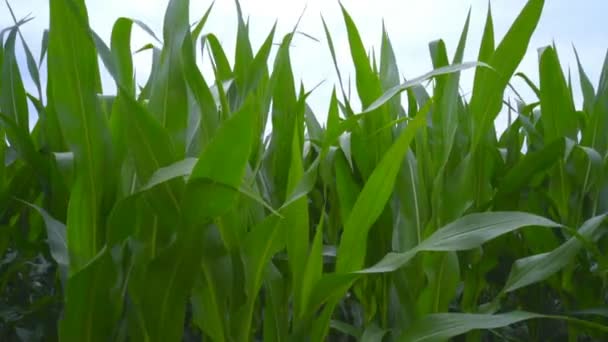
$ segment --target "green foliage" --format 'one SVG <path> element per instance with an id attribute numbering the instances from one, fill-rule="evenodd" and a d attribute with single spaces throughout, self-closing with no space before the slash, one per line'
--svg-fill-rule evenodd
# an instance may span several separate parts
<path id="1" fill-rule="evenodd" d="M 433 69 L 411 80 L 401 79 L 389 34 L 383 28 L 379 56 L 369 54 L 346 7 L 342 9 L 360 108 L 348 97 L 335 55 L 335 41 L 324 22 L 325 36 L 341 87 L 330 94 L 327 122 L 322 125 L 306 102 L 310 91 L 296 87 L 289 50 L 297 36 L 297 25 L 277 43 L 275 26 L 256 52 L 237 0 L 237 46 L 232 66 L 217 36 L 203 30 L 212 8 L 191 25 L 188 0 L 170 0 L 165 16 L 162 41 L 141 21 L 119 17 L 113 28 L 109 46 L 89 28 L 85 0 L 50 0 L 50 29 L 43 34 L 41 56 L 36 61 L 19 31 L 29 17 L 0 32 L 0 297 L 0 340 L 49 341 L 417 341 L 491 341 L 606 340 L 608 336 L 608 240 L 607 236 L 608 192 L 608 57 L 596 88 L 578 61 L 584 103 L 578 109 L 555 47 L 539 49 L 539 85 L 517 71 L 542 12 L 544 0 L 530 0 L 501 41 L 495 42 L 492 16 L 489 10 L 476 62 L 462 61 L 470 28 L 468 16 L 452 59 L 441 39 L 428 44 Z M 151 36 L 152 73 L 144 85 L 135 84 L 131 30 L 140 28 Z M 498 135 L 493 123 L 504 107 L 504 93 L 514 75 L 525 80 L 537 97 L 529 102 L 517 97 L 507 129 Z M 470 102 L 459 91 L 461 70 L 476 69 Z M 99 59 L 116 83 L 116 94 L 101 94 Z M 21 74 L 15 50 L 20 41 L 26 52 L 28 76 Z M 202 62 L 212 64 L 215 79 L 205 78 L 199 69 L 201 52 L 210 54 Z M 45 95 L 39 71 L 46 57 L 48 70 Z M 36 84 L 36 94 L 28 93 L 23 84 L 27 76 Z"/>

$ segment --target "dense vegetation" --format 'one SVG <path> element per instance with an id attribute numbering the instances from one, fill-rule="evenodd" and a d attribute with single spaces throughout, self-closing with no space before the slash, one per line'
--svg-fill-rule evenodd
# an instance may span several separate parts
<path id="1" fill-rule="evenodd" d="M 606 236 L 608 199 L 608 58 L 596 88 L 579 65 L 580 85 L 573 85 L 561 66 L 553 45 L 539 51 L 539 85 L 521 74 L 538 99 L 502 101 L 544 8 L 542 0 L 530 0 L 501 41 L 495 42 L 492 17 L 488 14 L 477 63 L 462 61 L 468 33 L 468 18 L 452 59 L 441 40 L 429 43 L 434 70 L 416 79 L 402 80 L 388 35 L 383 33 L 378 59 L 367 52 L 347 11 L 342 11 L 356 75 L 356 93 L 362 109 L 356 108 L 336 65 L 340 82 L 328 98 L 327 122 L 321 124 L 306 102 L 309 90 L 296 86 L 288 52 L 298 28 L 280 39 L 273 29 L 255 52 L 239 8 L 236 56 L 231 64 L 216 36 L 202 33 L 208 14 L 191 26 L 188 0 L 170 0 L 161 42 L 142 22 L 120 17 L 114 24 L 109 46 L 89 28 L 84 0 L 50 0 L 50 29 L 43 35 L 41 55 L 34 57 L 20 35 L 27 18 L 0 32 L 0 192 L 0 341 L 66 341 L 433 341 L 454 338 L 458 341 L 596 341 L 608 339 L 608 240 Z M 146 85 L 135 85 L 130 37 L 134 25 L 151 33 L 154 66 Z M 99 59 L 115 81 L 118 92 L 101 97 Z M 459 71 L 476 69 L 471 98 L 459 94 Z M 15 52 L 21 42 L 26 51 L 28 76 L 21 74 Z M 204 53 L 216 76 L 206 80 L 196 65 Z M 499 136 L 493 123 L 501 111 L 508 111 L 509 124 Z M 576 108 L 571 89 L 582 87 L 583 108 Z M 23 77 L 32 77 L 36 92 L 25 92 Z M 325 41 L 336 64 L 331 34 L 326 28 Z M 47 83 L 42 85 L 38 67 L 48 65 Z M 28 101 L 38 113 L 31 125 Z"/>

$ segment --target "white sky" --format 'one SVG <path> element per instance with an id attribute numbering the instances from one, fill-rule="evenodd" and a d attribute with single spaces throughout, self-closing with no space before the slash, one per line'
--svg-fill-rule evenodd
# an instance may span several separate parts
<path id="1" fill-rule="evenodd" d="M 441 38 L 447 43 L 448 52 L 452 55 L 469 9 L 473 9 L 465 60 L 474 60 L 477 54 L 488 4 L 488 0 L 342 0 L 357 25 L 366 47 L 378 49 L 383 18 L 392 42 L 402 75 L 412 78 L 431 70 L 428 42 Z M 306 5 L 306 10 L 299 29 L 317 38 L 320 43 L 298 35 L 291 52 L 296 81 L 302 80 L 308 90 L 321 81 L 327 80 L 310 98 L 310 104 L 320 120 L 325 120 L 330 91 L 336 82 L 335 74 L 321 24 L 320 13 L 324 16 L 332 34 L 337 51 L 340 67 L 344 73 L 351 73 L 352 69 L 345 29 L 338 2 L 333 0 L 240 0 L 244 14 L 250 18 L 250 33 L 255 51 L 266 37 L 274 22 L 278 19 L 278 29 L 275 42 L 291 29 Z M 536 49 L 555 42 L 563 65 L 572 69 L 572 79 L 578 97 L 578 74 L 572 49 L 574 43 L 593 84 L 597 83 L 608 44 L 608 26 L 605 21 L 608 10 L 608 0 L 546 0 L 545 8 L 538 27 L 532 39 L 528 53 L 519 69 L 536 81 L 538 76 Z M 113 23 L 119 17 L 131 17 L 145 21 L 161 38 L 163 15 L 169 0 L 87 0 L 90 25 L 102 38 L 109 40 Z M 43 29 L 48 27 L 48 0 L 8 0 L 20 19 L 30 13 L 36 18 L 21 30 L 34 53 L 38 57 Z M 236 12 L 233 0 L 216 0 L 213 11 L 204 31 L 216 33 L 230 57 L 233 53 L 236 33 Z M 491 0 L 497 43 L 499 41 L 524 5 L 526 0 Z M 150 68 L 150 53 L 135 55 L 135 65 L 139 83 L 143 85 Z M 198 20 L 212 2 L 191 0 L 190 22 Z M 133 30 L 133 49 L 154 41 L 138 29 Z M 6 5 L 0 3 L 0 29 L 12 24 Z M 469 92 L 472 71 L 463 73 L 463 90 Z M 104 91 L 111 94 L 114 90 L 111 79 L 107 75 L 104 79 Z M 522 83 L 516 81 L 515 85 L 525 94 L 530 94 Z M 31 89 L 31 83 L 25 75 L 26 86 Z M 207 76 L 209 68 L 203 67 Z"/>

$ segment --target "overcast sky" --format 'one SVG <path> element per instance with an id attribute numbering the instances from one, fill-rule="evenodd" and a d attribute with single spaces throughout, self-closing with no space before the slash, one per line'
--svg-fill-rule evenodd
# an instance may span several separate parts
<path id="1" fill-rule="evenodd" d="M 441 38 L 446 42 L 450 55 L 452 55 L 469 9 L 473 9 L 465 60 L 474 60 L 477 54 L 488 4 L 486 0 L 342 0 L 344 4 L 357 24 L 366 47 L 379 46 L 383 19 L 393 45 L 401 72 L 406 78 L 412 78 L 431 70 L 428 48 L 428 42 Z M 332 33 L 341 69 L 346 73 L 352 70 L 344 25 L 337 0 L 241 0 L 242 11 L 250 20 L 250 34 L 256 51 L 274 23 L 278 19 L 278 38 L 290 31 L 305 7 L 306 9 L 299 29 L 319 39 L 320 43 L 298 35 L 291 51 L 296 80 L 302 80 L 308 90 L 325 79 L 325 83 L 311 96 L 310 103 L 318 117 L 324 121 L 330 91 L 336 82 L 335 74 L 323 32 L 320 15 L 324 17 Z M 520 68 L 534 80 L 538 80 L 537 49 L 553 42 L 557 45 L 562 63 L 573 70 L 572 78 L 578 89 L 578 78 L 572 45 L 576 46 L 583 63 L 594 84 L 597 83 L 608 45 L 607 0 L 547 0 L 541 21 L 532 39 L 528 53 Z M 90 26 L 104 39 L 109 39 L 113 22 L 120 17 L 129 17 L 143 20 L 161 37 L 163 16 L 168 0 L 87 0 Z M 23 33 L 35 55 L 39 55 L 42 30 L 48 27 L 48 0 L 8 0 L 19 18 L 31 13 L 36 18 L 23 27 Z M 236 29 L 236 12 L 233 0 L 216 0 L 213 11 L 204 31 L 217 34 L 229 55 L 233 54 Z M 525 0 L 491 0 L 497 43 L 526 3 Z M 135 55 L 135 64 L 138 82 L 142 85 L 150 70 L 150 53 Z M 190 22 L 198 20 L 212 1 L 206 0 L 191 0 Z M 154 41 L 138 29 L 133 30 L 133 49 Z M 7 8 L 0 2 L 0 29 L 12 24 Z M 464 72 L 463 79 L 464 92 L 469 91 L 473 72 Z M 111 79 L 107 75 L 104 79 L 104 91 L 111 94 L 114 90 Z M 29 88 L 32 84 L 25 78 Z M 202 67 L 207 75 L 208 68 Z M 514 83 L 523 89 L 522 84 Z"/>

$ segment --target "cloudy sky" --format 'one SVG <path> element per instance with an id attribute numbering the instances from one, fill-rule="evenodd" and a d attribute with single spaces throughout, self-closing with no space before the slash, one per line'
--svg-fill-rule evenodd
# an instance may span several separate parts
<path id="1" fill-rule="evenodd" d="M 465 60 L 474 60 L 478 49 L 488 4 L 491 3 L 497 43 L 527 1 L 519 0 L 342 0 L 357 24 L 365 44 L 370 48 L 379 45 L 383 20 L 391 38 L 402 74 L 409 79 L 431 70 L 427 42 L 442 38 L 446 43 L 451 55 L 454 50 L 468 11 L 472 9 L 472 18 Z M 302 80 L 308 89 L 322 81 L 326 82 L 311 96 L 311 105 L 318 116 L 324 120 L 329 94 L 336 80 L 320 19 L 322 14 L 332 33 L 336 45 L 340 68 L 346 73 L 352 72 L 344 25 L 337 0 L 240 0 L 244 14 L 250 18 L 250 34 L 256 50 L 270 30 L 274 22 L 278 19 L 278 34 L 282 35 L 290 31 L 302 12 L 306 8 L 300 27 L 301 31 L 318 38 L 319 42 L 298 35 L 291 52 L 296 78 Z M 564 67 L 573 69 L 572 78 L 576 85 L 578 80 L 572 45 L 576 46 L 583 63 L 593 82 L 597 83 L 608 44 L 608 28 L 605 17 L 608 12 L 608 0 L 547 0 L 541 21 L 532 39 L 529 52 L 519 68 L 534 80 L 538 80 L 537 49 L 555 41 Z M 161 37 L 163 16 L 168 0 L 86 0 L 91 26 L 103 39 L 109 39 L 113 22 L 119 17 L 130 17 L 143 20 Z M 8 0 L 19 18 L 31 13 L 36 18 L 23 27 L 23 33 L 35 55 L 39 53 L 43 28 L 48 28 L 48 0 Z M 216 0 L 213 11 L 205 31 L 215 33 L 225 46 L 228 54 L 232 54 L 235 39 L 236 17 L 234 0 Z M 135 57 L 137 78 L 140 83 L 144 82 L 149 72 L 150 54 L 142 53 Z M 191 0 L 190 21 L 198 20 L 210 4 L 210 0 Z M 150 37 L 134 28 L 132 48 L 138 48 L 153 41 Z M 0 3 L 0 29 L 12 24 L 7 7 Z M 470 90 L 471 71 L 463 74 L 463 87 L 465 92 Z M 110 77 L 104 77 L 104 91 L 111 94 L 114 90 Z M 202 68 L 207 75 L 210 68 L 203 62 Z M 521 89 L 525 86 L 516 83 Z"/>

